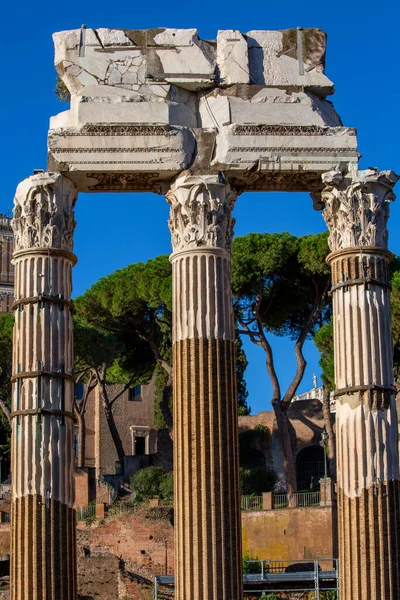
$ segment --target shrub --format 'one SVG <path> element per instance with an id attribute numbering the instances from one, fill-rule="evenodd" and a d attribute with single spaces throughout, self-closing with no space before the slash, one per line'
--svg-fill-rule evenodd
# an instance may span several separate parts
<path id="1" fill-rule="evenodd" d="M 253 556 L 250 551 L 243 551 L 243 574 L 257 574 L 261 573 L 261 563 L 257 562 L 247 562 L 250 561 L 259 561 L 258 556 Z"/>
<path id="2" fill-rule="evenodd" d="M 171 499 L 173 495 L 173 484 L 172 473 L 168 474 L 160 467 L 148 467 L 140 470 L 131 477 L 131 488 L 133 492 L 135 492 L 137 501 L 144 501 L 152 498 Z"/>
<path id="3" fill-rule="evenodd" d="M 160 494 L 162 499 L 167 500 L 172 500 L 173 498 L 173 490 L 174 492 L 173 483 L 173 474 L 172 472 L 170 473 L 166 473 L 163 478 L 160 484 Z"/>
<path id="4" fill-rule="evenodd" d="M 259 466 L 251 468 L 240 467 L 240 482 L 242 495 L 260 495 L 264 492 L 272 491 L 278 479 L 276 474 L 273 470 L 268 468 L 265 466 Z"/>

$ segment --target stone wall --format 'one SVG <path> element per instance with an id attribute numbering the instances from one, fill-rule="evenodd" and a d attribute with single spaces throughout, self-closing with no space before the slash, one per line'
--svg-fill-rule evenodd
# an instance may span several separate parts
<path id="1" fill-rule="evenodd" d="M 308 400 L 292 403 L 289 409 L 291 441 L 295 460 L 300 451 L 309 446 L 319 446 L 324 425 L 324 421 L 322 411 L 322 406 L 319 400 Z M 283 458 L 279 438 L 276 420 L 273 409 L 254 415 L 239 417 L 239 432 L 241 433 L 249 429 L 253 429 L 258 425 L 265 425 L 269 430 L 272 437 L 271 441 L 272 465 L 267 460 L 268 466 L 272 466 L 282 480 L 284 479 Z"/>
<path id="2" fill-rule="evenodd" d="M 267 511 L 242 512 L 242 530 L 243 550 L 260 559 L 293 560 L 337 557 L 333 531 L 334 522 L 333 517 L 333 509 L 329 507 L 312 507 L 306 508 L 287 509 Z"/>

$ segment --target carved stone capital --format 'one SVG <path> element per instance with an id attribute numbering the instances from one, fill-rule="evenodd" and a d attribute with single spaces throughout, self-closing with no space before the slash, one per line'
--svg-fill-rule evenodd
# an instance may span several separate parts
<path id="1" fill-rule="evenodd" d="M 176 180 L 167 194 L 166 198 L 171 207 L 170 212 L 169 227 L 171 232 L 173 252 L 203 247 L 218 248 L 230 250 L 232 241 L 234 221 L 232 217 L 232 211 L 237 195 L 231 188 L 222 175 L 209 174 L 205 175 L 191 175 L 185 174 Z"/>
<path id="2" fill-rule="evenodd" d="M 332 252 L 342 249 L 353 247 L 365 247 L 372 246 L 387 249 L 388 241 L 387 221 L 389 216 L 389 203 L 396 199 L 392 189 L 399 178 L 393 171 L 379 171 L 374 168 L 361 171 L 353 171 L 346 175 L 338 171 L 331 171 L 321 175 L 325 186 L 321 194 L 321 201 L 325 207 L 322 213 L 330 232 L 329 245 Z"/>
<path id="3" fill-rule="evenodd" d="M 74 183 L 59 173 L 46 172 L 34 175 L 22 181 L 17 187 L 14 205 L 12 225 L 14 232 L 15 252 L 37 248 L 54 248 L 72 252 L 73 246 L 73 232 L 75 227 L 74 212 L 74 207 L 77 197 L 77 189 Z"/>

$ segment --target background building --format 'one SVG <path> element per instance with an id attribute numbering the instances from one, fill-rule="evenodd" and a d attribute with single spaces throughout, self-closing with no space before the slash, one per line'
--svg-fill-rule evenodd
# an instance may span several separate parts
<path id="1" fill-rule="evenodd" d="M 11 308 L 13 303 L 14 293 L 14 268 L 11 262 L 14 244 L 13 233 L 11 226 L 11 217 L 0 214 L 0 313 L 11 312 Z"/>

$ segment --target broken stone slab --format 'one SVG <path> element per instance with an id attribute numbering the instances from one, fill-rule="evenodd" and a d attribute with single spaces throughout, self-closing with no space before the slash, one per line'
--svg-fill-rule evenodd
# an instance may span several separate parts
<path id="1" fill-rule="evenodd" d="M 184 104 L 164 100 L 147 102 L 124 101 L 121 97 L 118 102 L 87 102 L 83 97 L 74 97 L 71 103 L 71 109 L 51 118 L 50 125 L 51 130 L 58 127 L 75 127 L 86 124 L 97 123 L 111 124 L 116 123 L 145 124 L 181 126 L 192 128 L 197 126 L 197 115 L 191 111 L 189 107 Z"/>
<path id="2" fill-rule="evenodd" d="M 163 28 L 146 30 L 82 29 L 54 33 L 56 68 L 71 94 L 77 94 L 87 85 L 96 84 L 106 86 L 124 85 L 127 89 L 138 90 L 149 83 L 174 85 L 195 92 L 218 86 L 224 87 L 237 84 L 287 87 L 312 90 L 317 94 L 324 97 L 333 92 L 333 84 L 324 74 L 324 61 L 326 46 L 326 34 L 318 29 L 271 31 L 253 31 L 243 34 L 236 30 L 219 31 L 216 42 L 200 40 L 196 29 L 181 29 Z"/>
<path id="3" fill-rule="evenodd" d="M 298 171 L 323 173 L 327 170 L 343 170 L 343 164 L 346 170 L 354 168 L 358 163 L 357 140 L 354 129 L 342 127 L 324 127 L 313 125 L 231 125 L 220 128 L 216 136 L 216 144 L 214 158 L 210 165 L 223 171 L 244 172 L 255 169 L 259 171 Z"/>
<path id="4" fill-rule="evenodd" d="M 320 29 L 240 32 L 236 30 L 219 31 L 216 41 L 201 41 L 196 29 L 163 28 L 143 30 L 80 29 L 54 34 L 57 70 L 71 94 L 71 109 L 52 118 L 49 136 L 49 167 L 70 174 L 83 189 L 97 190 L 86 180 L 89 172 L 111 179 L 114 173 L 120 183 L 97 183 L 105 190 L 120 185 L 122 189 L 142 189 L 151 174 L 151 181 L 166 181 L 178 175 L 182 169 L 219 169 L 241 177 L 251 169 L 257 172 L 305 172 L 299 180 L 303 190 L 320 177 L 321 172 L 356 164 L 358 159 L 356 136 L 345 128 L 331 103 L 324 98 L 333 91 L 333 85 L 323 72 L 327 37 Z M 275 133 L 279 127 L 287 133 Z"/>
<path id="5" fill-rule="evenodd" d="M 223 86 L 229 86 L 233 84 L 250 84 L 248 52 L 248 45 L 244 36 L 237 30 L 224 30 L 218 31 L 217 42 L 217 63 L 219 71 L 219 84 Z"/>
<path id="6" fill-rule="evenodd" d="M 220 127 L 231 124 L 263 124 L 312 125 L 336 127 L 343 125 L 332 104 L 332 103 L 312 94 L 303 92 L 298 93 L 294 92 L 290 93 L 277 89 L 265 88 L 248 100 L 236 96 L 220 95 L 217 90 L 205 95 L 200 99 L 199 110 L 200 125 L 204 127 Z"/>
<path id="7" fill-rule="evenodd" d="M 279 31 L 266 31 L 254 30 L 245 34 L 248 44 L 250 72 L 252 84 L 271 86 L 297 86 L 309 89 L 323 97 L 333 93 L 333 84 L 324 74 L 326 46 L 326 34 L 320 29 L 290 29 Z"/>
<path id="8" fill-rule="evenodd" d="M 73 180 L 81 191 L 98 191 L 88 174 L 95 173 L 98 179 L 102 173 L 116 173 L 116 180 L 120 181 L 121 189 L 128 191 L 128 179 L 132 190 L 143 191 L 149 190 L 147 174 L 155 181 L 168 181 L 190 165 L 195 151 L 195 138 L 188 128 L 171 127 L 164 125 L 118 124 L 93 123 L 78 127 L 58 127 L 50 130 L 48 137 L 48 168 L 63 173 L 68 173 L 68 177 Z M 120 180 L 120 174 L 130 173 L 131 177 Z"/>
<path id="9" fill-rule="evenodd" d="M 215 45 L 200 39 L 196 29 L 185 30 L 169 29 L 149 30 L 145 31 L 93 29 L 82 29 L 55 33 L 53 37 L 55 46 L 55 67 L 71 94 L 77 94 L 87 85 L 94 83 L 107 86 L 125 84 L 128 89 L 140 89 L 140 86 L 155 82 L 173 83 L 189 90 L 204 89 L 213 85 L 215 77 L 216 61 Z"/>

